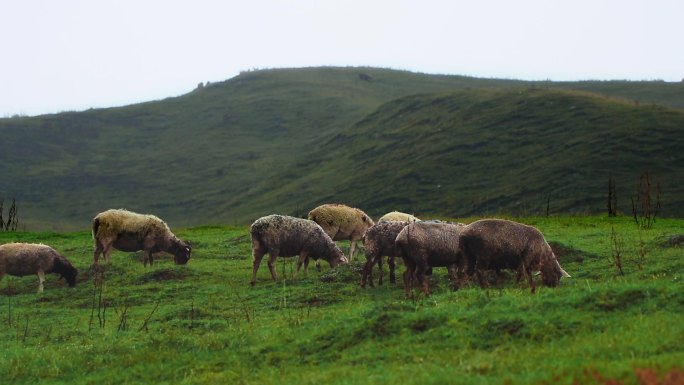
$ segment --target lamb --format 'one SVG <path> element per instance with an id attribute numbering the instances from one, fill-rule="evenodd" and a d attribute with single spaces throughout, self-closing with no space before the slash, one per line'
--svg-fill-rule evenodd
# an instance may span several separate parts
<path id="1" fill-rule="evenodd" d="M 92 234 L 95 241 L 94 264 L 98 265 L 100 254 L 104 254 L 105 261 L 110 262 L 109 255 L 113 247 L 118 250 L 128 252 L 144 250 L 143 262 L 144 266 L 153 264 L 153 253 L 166 252 L 174 255 L 175 264 L 186 264 L 191 257 L 191 247 L 188 243 L 177 238 L 171 231 L 168 225 L 159 218 L 153 215 L 140 214 L 122 209 L 111 209 L 100 213 L 93 219 L 92 228 Z"/>
<path id="2" fill-rule="evenodd" d="M 361 281 L 361 287 L 365 287 L 368 278 L 370 275 L 370 286 L 374 287 L 372 272 L 373 265 L 377 262 L 379 269 L 379 284 L 382 285 L 383 278 L 382 267 L 382 256 L 388 256 L 388 262 L 390 269 L 390 282 L 395 284 L 395 259 L 397 252 L 395 245 L 395 239 L 402 229 L 410 223 L 403 221 L 381 221 L 368 229 L 365 234 L 363 239 L 365 252 L 366 256 L 366 260 Z"/>
<path id="3" fill-rule="evenodd" d="M 356 250 L 356 245 L 357 241 L 361 240 L 367 229 L 375 224 L 371 218 L 359 209 L 340 204 L 325 204 L 315 208 L 308 213 L 308 219 L 317 222 L 333 241 L 344 240 L 350 240 L 350 246 L 349 261 L 353 260 Z"/>
<path id="4" fill-rule="evenodd" d="M 301 265 L 305 262 L 305 274 L 308 274 L 308 262 L 310 257 L 315 260 L 324 259 L 333 267 L 348 261 L 340 249 L 317 223 L 313 221 L 294 217 L 274 214 L 257 219 L 251 226 L 250 231 L 252 244 L 253 264 L 253 271 L 251 285 L 256 284 L 256 274 L 264 254 L 269 253 L 268 266 L 273 280 L 277 281 L 277 277 L 274 264 L 277 257 L 290 257 L 298 255 L 297 267 L 295 275 L 299 272 Z"/>
<path id="5" fill-rule="evenodd" d="M 32 274 L 36 274 L 38 278 L 38 293 L 43 292 L 45 277 L 45 273 L 53 273 L 60 274 L 60 278 L 64 278 L 71 288 L 76 285 L 76 277 L 78 273 L 77 269 L 70 263 L 68 259 L 49 246 L 41 244 L 23 243 L 9 243 L 0 245 L 0 281 L 5 274 L 21 277 Z"/>
<path id="6" fill-rule="evenodd" d="M 410 214 L 405 213 L 396 211 L 392 211 L 382 216 L 377 222 L 389 221 L 393 221 L 414 222 L 419 221 L 420 219 Z"/>
<path id="7" fill-rule="evenodd" d="M 465 227 L 459 236 L 459 244 L 461 255 L 467 266 L 467 274 L 471 278 L 474 271 L 482 288 L 487 287 L 482 275 L 482 271 L 489 269 L 499 270 L 508 268 L 518 270 L 518 276 L 526 275 L 533 294 L 536 288 L 532 275 L 533 271 L 539 271 L 544 285 L 551 287 L 556 287 L 562 277 L 571 277 L 560 265 L 551 248 L 540 231 L 534 227 L 512 221 L 499 219 L 483 219 L 474 222 Z"/>
<path id="8" fill-rule="evenodd" d="M 459 253 L 458 241 L 460 233 L 465 226 L 459 223 L 436 221 L 418 221 L 404 227 L 397 236 L 395 242 L 398 254 L 403 259 L 406 269 L 403 276 L 405 293 L 407 297 L 411 294 L 412 284 L 415 280 L 425 295 L 429 295 L 429 282 L 425 275 L 430 275 L 432 267 L 447 267 L 451 278 L 453 289 L 458 288 L 457 273 L 464 271 L 465 267 Z"/>

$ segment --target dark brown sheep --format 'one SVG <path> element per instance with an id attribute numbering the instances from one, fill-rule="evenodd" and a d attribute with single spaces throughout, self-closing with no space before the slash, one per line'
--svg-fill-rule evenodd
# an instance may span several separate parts
<path id="1" fill-rule="evenodd" d="M 561 267 L 551 248 L 540 231 L 535 227 L 507 220 L 497 219 L 483 219 L 472 223 L 465 227 L 461 233 L 459 240 L 459 245 L 462 255 L 467 266 L 467 272 L 470 277 L 475 273 L 482 288 L 487 287 L 482 275 L 484 270 L 491 270 L 512 269 L 518 271 L 518 276 L 526 276 L 533 294 L 536 288 L 533 278 L 533 272 L 539 271 L 544 285 L 551 287 L 556 287 L 562 277 L 570 277 Z"/>
<path id="2" fill-rule="evenodd" d="M 429 295 L 429 283 L 426 275 L 431 274 L 432 267 L 447 267 L 451 278 L 453 288 L 457 288 L 459 283 L 457 273 L 463 270 L 463 262 L 460 257 L 458 245 L 459 234 L 464 227 L 464 224 L 436 221 L 418 221 L 404 227 L 397 236 L 395 241 L 398 253 L 402 258 L 406 267 L 403 277 L 406 296 L 410 296 L 413 281 L 417 282 L 424 294 Z"/>
<path id="3" fill-rule="evenodd" d="M 252 224 L 250 229 L 252 245 L 252 252 L 254 260 L 253 265 L 252 286 L 256 281 L 256 274 L 264 254 L 269 253 L 268 265 L 273 281 L 277 280 L 275 268 L 275 261 L 277 257 L 288 257 L 299 256 L 295 276 L 304 262 L 305 266 L 305 274 L 308 274 L 308 262 L 309 258 L 316 260 L 321 259 L 326 260 L 332 268 L 343 263 L 347 263 L 347 259 L 339 248 L 317 223 L 310 220 L 281 215 L 270 215 L 258 219 Z"/>
<path id="4" fill-rule="evenodd" d="M 140 214 L 121 209 L 111 209 L 98 214 L 93 220 L 92 227 L 92 234 L 95 241 L 94 264 L 98 264 L 100 254 L 104 255 L 105 261 L 110 262 L 109 258 L 112 248 L 126 252 L 144 251 L 143 262 L 145 266 L 153 264 L 153 253 L 166 252 L 174 255 L 175 264 L 186 264 L 191 256 L 191 245 L 177 238 L 171 231 L 167 224 L 159 218 L 153 215 Z"/>
<path id="5" fill-rule="evenodd" d="M 388 256 L 388 262 L 390 270 L 390 282 L 395 284 L 395 258 L 397 255 L 397 250 L 395 246 L 396 237 L 409 222 L 393 221 L 381 221 L 369 228 L 364 236 L 364 247 L 366 256 L 366 260 L 361 281 L 361 287 L 365 287 L 368 278 L 370 277 L 370 287 L 374 286 L 372 273 L 373 265 L 377 263 L 379 270 L 379 280 L 378 282 L 381 286 L 383 281 L 382 262 L 382 256 Z"/>
<path id="6" fill-rule="evenodd" d="M 76 268 L 70 263 L 68 259 L 49 246 L 41 244 L 19 243 L 0 244 L 0 281 L 5 274 L 22 277 L 28 275 L 36 274 L 38 278 L 38 292 L 42 292 L 46 273 L 53 273 L 58 274 L 67 281 L 70 287 L 75 286 L 78 272 Z"/>

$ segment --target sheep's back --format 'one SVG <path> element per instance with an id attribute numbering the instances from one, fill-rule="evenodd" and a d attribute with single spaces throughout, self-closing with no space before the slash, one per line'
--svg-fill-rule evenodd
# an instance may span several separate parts
<path id="1" fill-rule="evenodd" d="M 96 236 L 101 235 L 114 235 L 126 232 L 144 235 L 153 232 L 160 236 L 164 235 L 171 232 L 167 224 L 162 220 L 154 215 L 146 214 L 141 214 L 122 209 L 111 209 L 97 215 L 93 220 L 99 222 L 98 233 Z"/>
<path id="2" fill-rule="evenodd" d="M 541 232 L 534 227 L 512 221 L 496 219 L 484 219 L 472 223 L 466 227 L 461 236 L 462 247 L 471 261 L 477 260 L 478 266 L 491 269 L 508 268 L 517 268 L 525 258 L 536 258 L 539 250 L 543 250 L 546 243 Z"/>
<path id="3" fill-rule="evenodd" d="M 396 211 L 393 211 L 382 216 L 377 222 L 393 221 L 414 222 L 421 220 L 420 219 L 410 214 L 405 213 Z"/>
<path id="4" fill-rule="evenodd" d="M 49 246 L 41 244 L 17 243 L 10 243 L 8 244 L 0 245 L 0 270 L 8 274 L 16 276 L 22 276 L 34 274 L 39 270 L 46 272 L 51 270 L 54 263 L 54 258 L 59 257 L 59 254 Z"/>
<path id="5" fill-rule="evenodd" d="M 408 222 L 392 221 L 387 221 L 383 222 L 379 222 L 367 230 L 364 239 L 364 246 L 367 255 L 373 255 L 377 256 L 384 255 L 394 255 L 395 251 L 395 240 L 404 227 L 409 224 Z"/>
<path id="6" fill-rule="evenodd" d="M 315 248 L 320 241 L 326 237 L 321 227 L 316 223 L 312 221 L 304 219 L 280 215 L 271 215 L 257 219 L 251 226 L 250 231 L 252 238 L 267 250 L 278 248 L 282 256 L 290 256 L 299 254 L 305 246 Z"/>
<path id="7" fill-rule="evenodd" d="M 314 221 L 324 228 L 330 236 L 329 227 L 339 227 L 340 232 L 345 233 L 352 233 L 359 230 L 362 234 L 367 229 L 374 224 L 371 218 L 367 216 L 364 212 L 359 209 L 339 204 L 326 204 L 317 207 L 309 212 L 308 219 Z"/>

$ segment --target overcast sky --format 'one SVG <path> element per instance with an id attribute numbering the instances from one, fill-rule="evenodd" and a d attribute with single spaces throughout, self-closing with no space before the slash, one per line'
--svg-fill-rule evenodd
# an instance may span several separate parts
<path id="1" fill-rule="evenodd" d="M 123 105 L 181 95 L 194 89 L 199 82 L 226 80 L 248 69 L 321 66 L 373 66 L 431 73 L 538 80 L 610 80 L 614 79 L 682 81 L 684 77 L 684 0 L 509 0 L 435 1 L 369 0 L 349 1 L 305 0 L 177 1 L 173 0 L 0 0 L 0 116 L 29 115 Z"/>

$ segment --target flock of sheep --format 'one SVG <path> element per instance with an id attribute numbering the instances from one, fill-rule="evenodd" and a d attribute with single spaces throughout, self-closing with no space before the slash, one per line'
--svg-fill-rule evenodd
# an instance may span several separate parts
<path id="1" fill-rule="evenodd" d="M 539 274 L 545 286 L 556 287 L 562 277 L 570 277 L 560 265 L 550 246 L 539 230 L 534 227 L 511 221 L 499 219 L 482 219 L 468 225 L 434 220 L 422 221 L 408 214 L 397 212 L 391 212 L 380 218 L 377 224 L 361 210 L 339 204 L 325 204 L 310 211 L 307 219 L 281 215 L 264 216 L 253 223 L 250 229 L 254 261 L 251 285 L 255 284 L 257 271 L 264 255 L 269 254 L 268 264 L 273 280 L 277 279 L 274 266 L 276 258 L 298 256 L 296 274 L 304 263 L 306 273 L 310 259 L 327 261 L 333 267 L 354 259 L 357 242 L 363 239 L 366 259 L 361 280 L 363 288 L 368 281 L 373 286 L 372 269 L 376 263 L 380 271 L 379 283 L 382 284 L 382 258 L 387 255 L 390 268 L 390 282 L 395 283 L 395 258 L 401 258 L 406 268 L 403 277 L 404 288 L 407 296 L 411 294 L 413 283 L 417 284 L 425 294 L 429 294 L 429 281 L 426 276 L 431 275 L 433 267 L 447 267 L 455 290 L 460 287 L 472 276 L 476 276 L 481 286 L 487 287 L 482 273 L 487 270 L 513 269 L 517 271 L 518 280 L 526 276 L 533 293 L 536 287 L 532 276 Z M 338 240 L 351 240 L 350 251 L 348 260 L 333 241 Z"/>
<path id="2" fill-rule="evenodd" d="M 298 257 L 295 276 L 303 264 L 307 275 L 309 260 L 326 260 L 332 267 L 349 262 L 355 257 L 358 241 L 363 241 L 366 258 L 360 285 L 374 285 L 372 271 L 375 264 L 380 268 L 379 283 L 382 284 L 382 259 L 387 255 L 390 268 L 390 282 L 395 284 L 395 258 L 401 258 L 406 268 L 403 278 L 405 292 L 408 297 L 415 283 L 425 294 L 429 294 L 428 278 L 434 267 L 447 267 L 455 290 L 475 275 L 482 287 L 486 287 L 483 271 L 508 269 L 517 270 L 518 280 L 526 277 L 533 293 L 535 289 L 534 275 L 540 275 L 544 286 L 556 286 L 562 277 L 568 277 L 541 233 L 534 227 L 511 221 L 498 219 L 482 219 L 468 225 L 434 220 L 422 221 L 411 215 L 398 212 L 391 212 L 380 218 L 377 224 L 361 210 L 339 204 L 324 204 L 310 211 L 307 219 L 275 214 L 257 219 L 250 227 L 253 260 L 252 285 L 256 284 L 256 275 L 263 256 L 268 253 L 268 266 L 273 280 L 277 280 L 275 262 L 278 257 Z M 140 214 L 121 209 L 111 209 L 98 214 L 92 221 L 92 234 L 95 242 L 94 265 L 98 265 L 101 254 L 108 263 L 112 248 L 127 252 L 144 251 L 143 263 L 153 265 L 153 253 L 164 252 L 172 254 L 176 264 L 186 264 L 191 256 L 192 247 L 174 235 L 166 223 L 156 216 Z M 62 255 L 47 245 L 24 243 L 0 244 L 0 279 L 6 274 L 21 276 L 36 274 L 38 278 L 38 291 L 43 292 L 44 275 L 49 272 L 58 274 L 74 287 L 78 270 Z M 337 240 L 349 240 L 351 244 L 348 259 L 336 244 Z"/>

